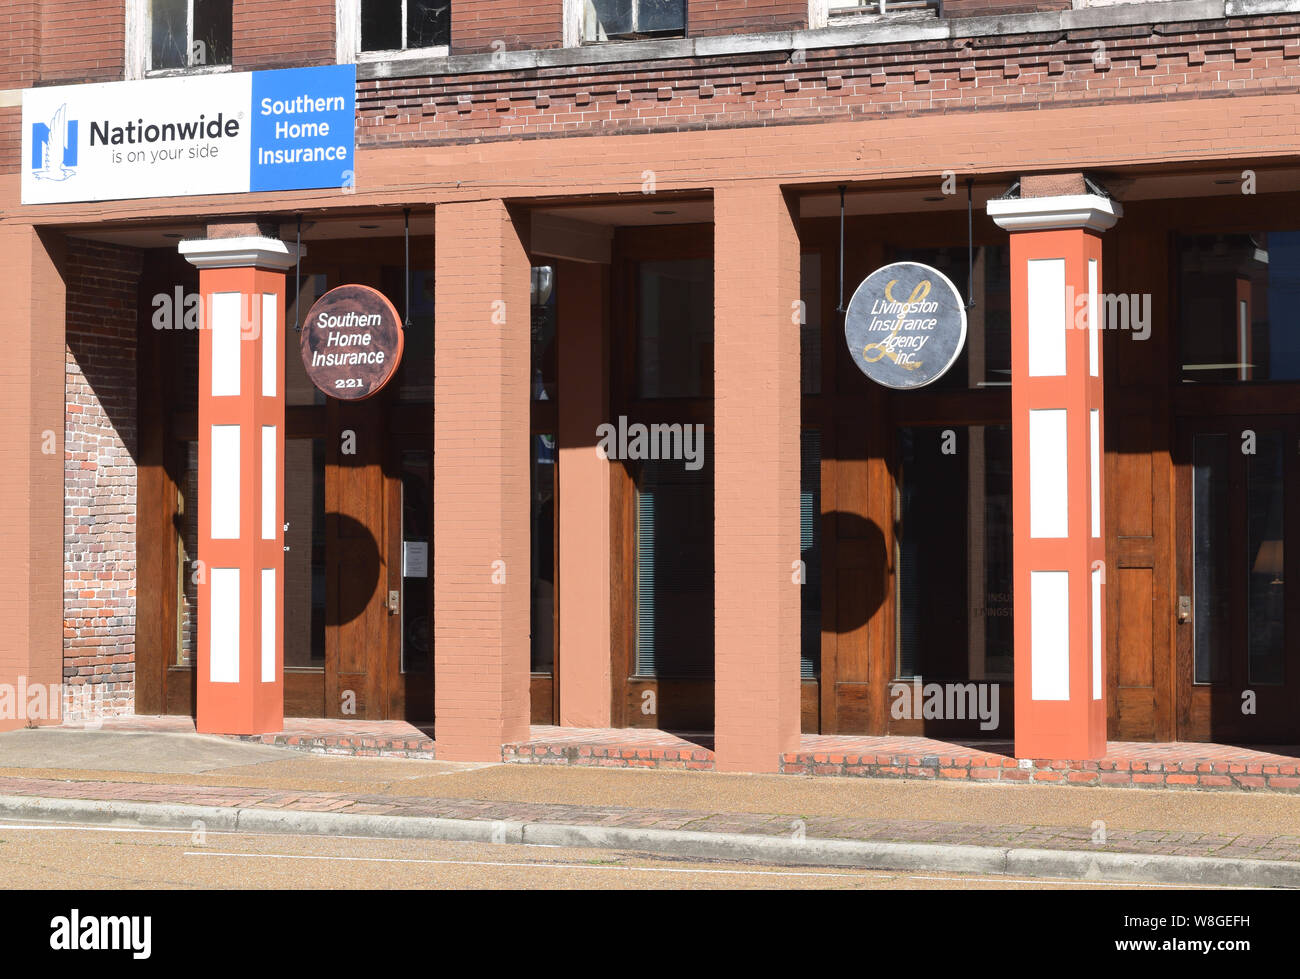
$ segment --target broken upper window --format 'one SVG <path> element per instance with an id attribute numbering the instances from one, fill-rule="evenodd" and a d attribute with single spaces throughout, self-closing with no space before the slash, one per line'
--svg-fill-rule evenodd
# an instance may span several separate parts
<path id="1" fill-rule="evenodd" d="M 451 0 L 361 0 L 360 35 L 360 50 L 364 52 L 414 50 L 450 46 Z"/>
<path id="2" fill-rule="evenodd" d="M 686 0 L 583 0 L 583 42 L 684 36 L 686 20 Z"/>
<path id="3" fill-rule="evenodd" d="M 152 0 L 150 7 L 150 69 L 156 71 L 231 65 L 232 43 L 232 0 Z"/>

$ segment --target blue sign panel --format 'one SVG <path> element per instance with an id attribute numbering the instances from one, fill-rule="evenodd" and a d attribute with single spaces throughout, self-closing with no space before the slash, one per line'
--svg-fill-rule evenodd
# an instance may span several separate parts
<path id="1" fill-rule="evenodd" d="M 252 73 L 252 134 L 250 164 L 250 190 L 254 192 L 352 186 L 355 127 L 355 66 L 350 65 L 304 68 Z"/>

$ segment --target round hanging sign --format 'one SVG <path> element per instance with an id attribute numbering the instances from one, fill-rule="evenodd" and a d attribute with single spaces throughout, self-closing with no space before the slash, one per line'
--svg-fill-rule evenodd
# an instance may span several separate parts
<path id="1" fill-rule="evenodd" d="M 301 352 L 306 373 L 316 387 L 331 397 L 351 401 L 363 400 L 378 392 L 392 379 L 400 363 L 404 347 L 402 324 L 392 303 L 378 290 L 362 285 L 344 285 L 328 291 L 311 307 L 301 332 Z"/>
<path id="2" fill-rule="evenodd" d="M 937 269 L 917 263 L 901 262 L 884 266 L 867 277 L 855 291 L 845 317 L 845 337 L 855 364 L 869 379 L 892 389 L 918 388 L 937 381 L 949 370 L 964 348 L 967 329 L 966 306 L 951 281 Z"/>

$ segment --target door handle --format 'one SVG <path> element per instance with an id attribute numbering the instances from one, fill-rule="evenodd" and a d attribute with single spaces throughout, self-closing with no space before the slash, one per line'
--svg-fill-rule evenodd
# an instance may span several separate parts
<path id="1" fill-rule="evenodd" d="M 389 614 L 395 616 L 399 614 L 400 610 L 400 591 L 391 589 L 388 593 L 388 598 L 386 604 Z"/>
<path id="2" fill-rule="evenodd" d="M 1177 622 L 1180 624 L 1185 624 L 1191 620 L 1192 612 L 1192 601 L 1190 596 L 1184 595 L 1179 595 L 1177 603 Z"/>

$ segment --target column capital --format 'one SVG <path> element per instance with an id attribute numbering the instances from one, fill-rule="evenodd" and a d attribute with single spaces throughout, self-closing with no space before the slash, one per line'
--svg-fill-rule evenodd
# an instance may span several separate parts
<path id="1" fill-rule="evenodd" d="M 987 206 L 987 213 L 1001 229 L 1014 232 L 1072 229 L 1076 228 L 1100 232 L 1112 228 L 1123 214 L 1123 207 L 1118 201 L 1093 194 L 1080 194 L 1045 197 L 989 200 Z"/>
<path id="2" fill-rule="evenodd" d="M 252 267 L 281 270 L 293 267 L 300 255 L 305 255 L 306 249 L 273 238 L 257 236 L 241 236 L 243 237 L 195 239 L 181 241 L 178 246 L 179 253 L 198 269 L 210 269 Z"/>

